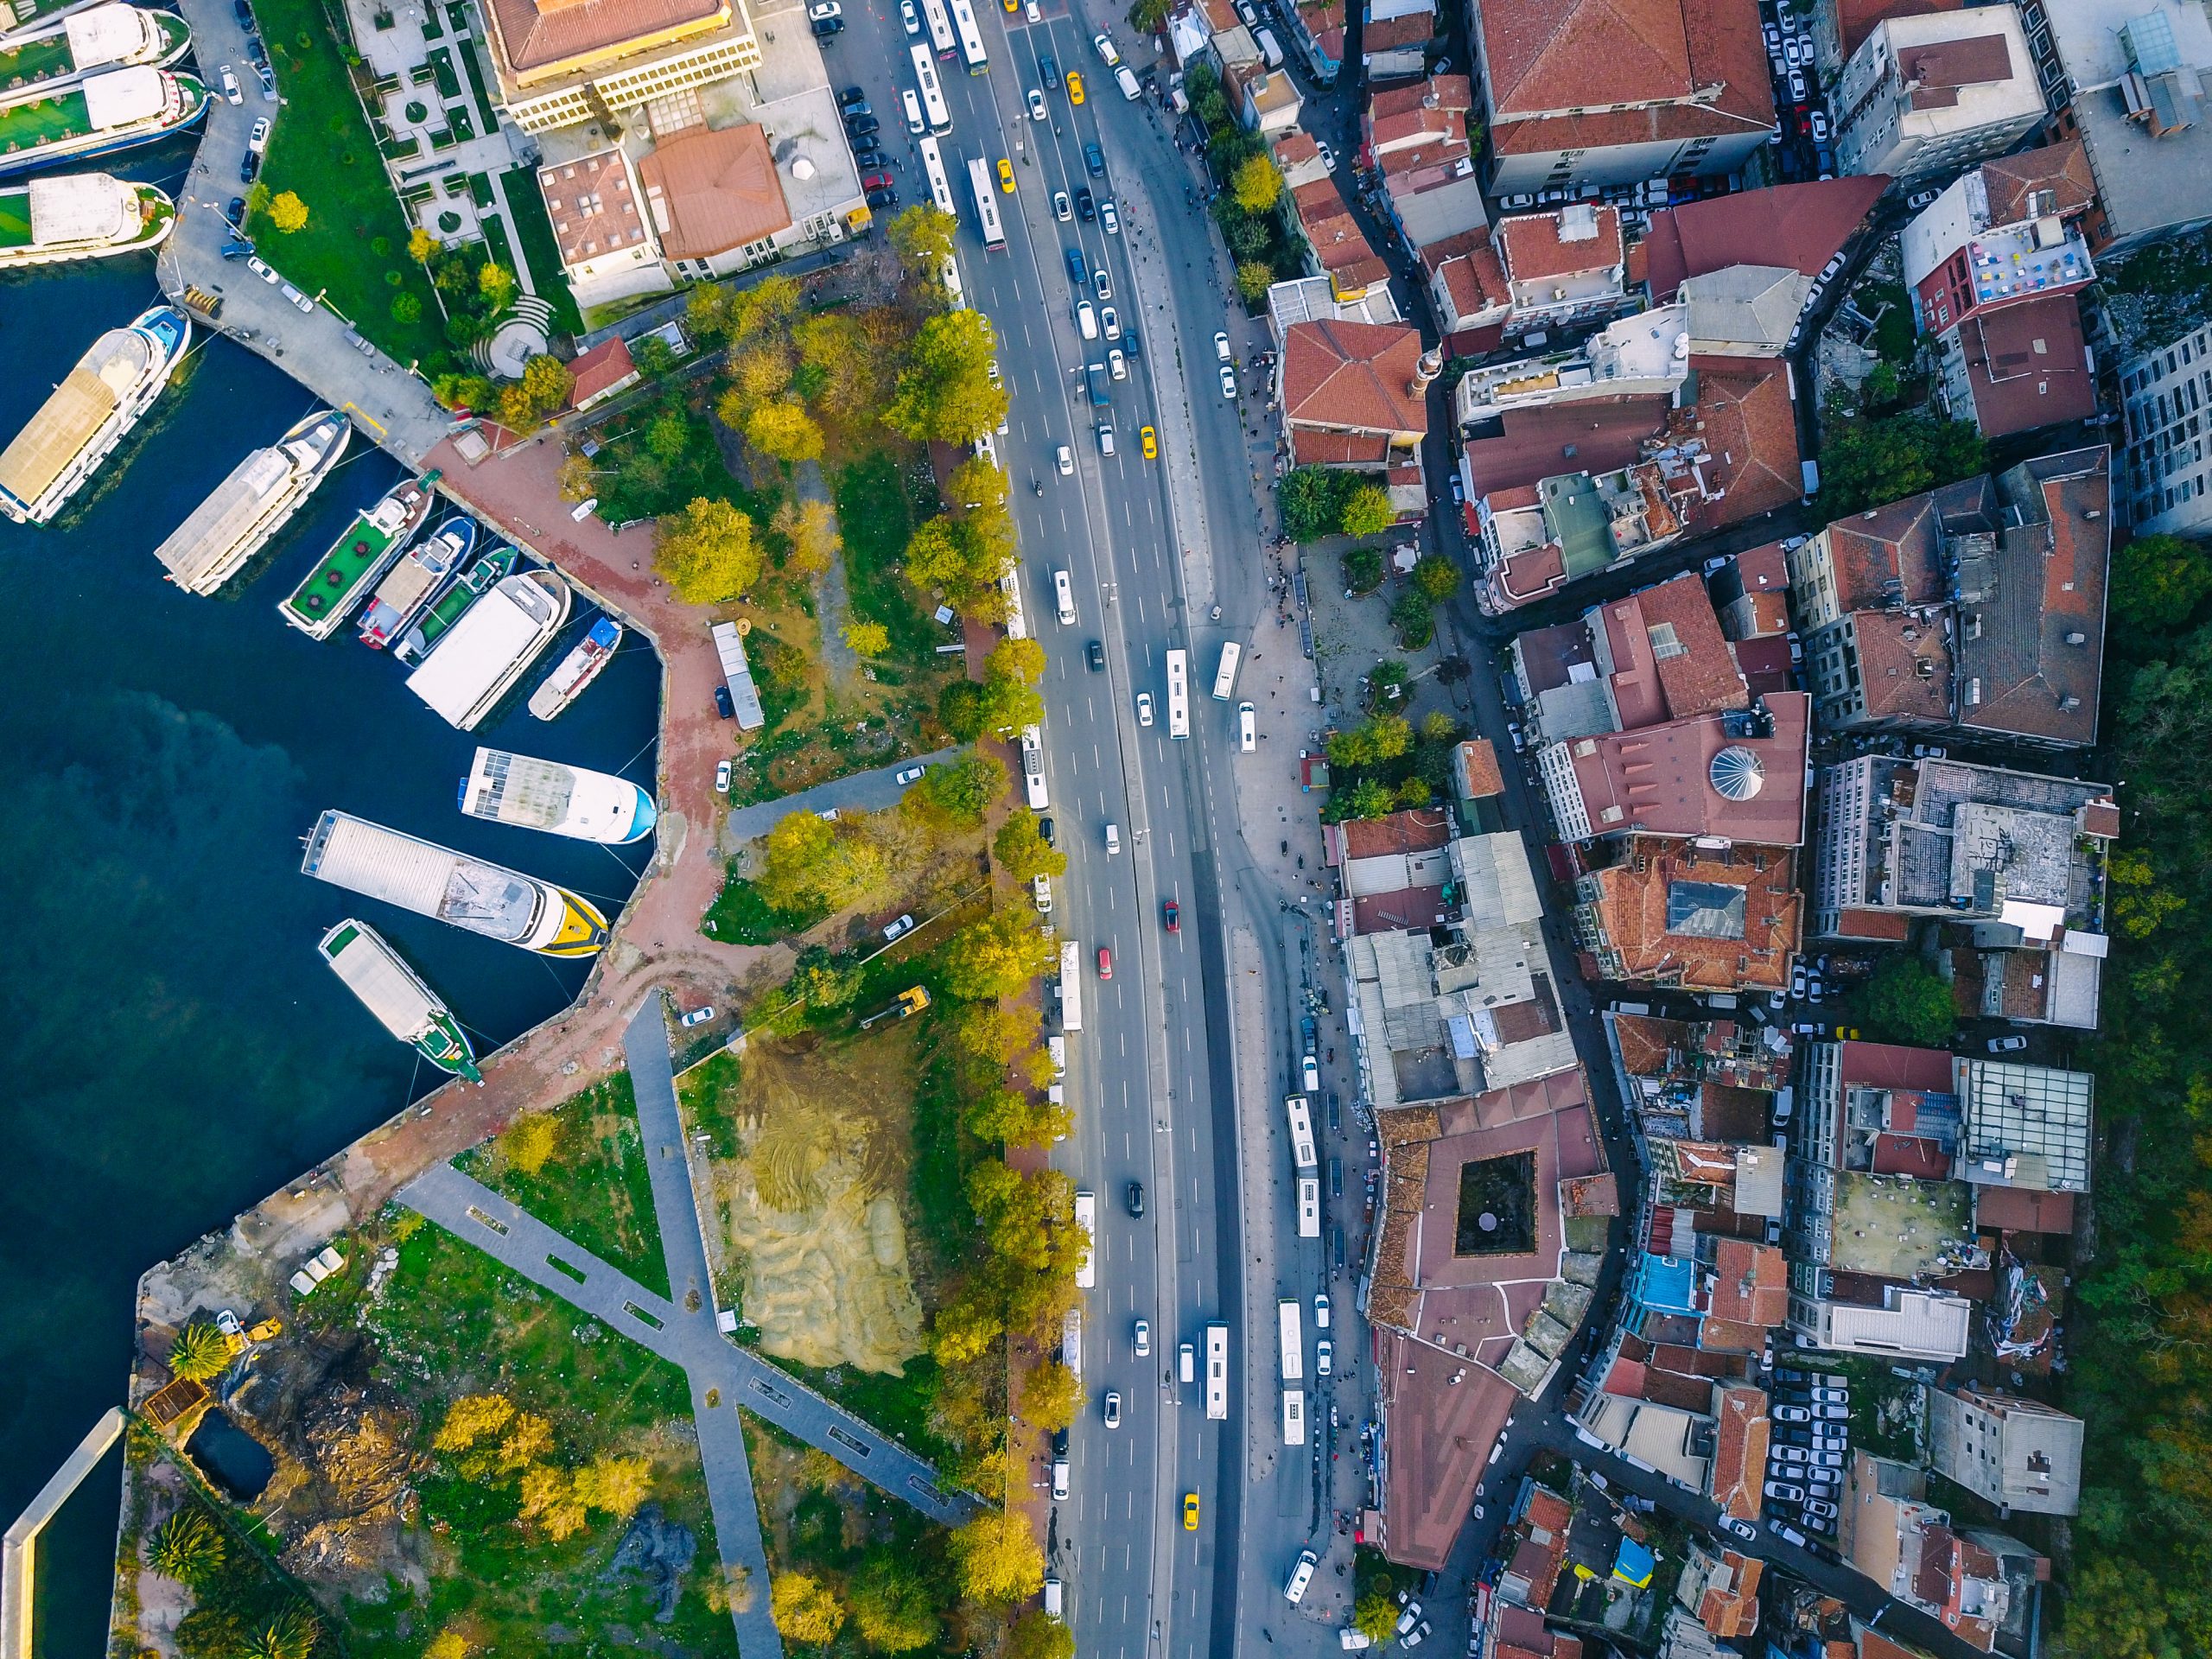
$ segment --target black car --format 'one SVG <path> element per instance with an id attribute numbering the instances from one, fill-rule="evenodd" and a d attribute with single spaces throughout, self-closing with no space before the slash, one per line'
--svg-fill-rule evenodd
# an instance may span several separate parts
<path id="1" fill-rule="evenodd" d="M 1046 87 L 1051 90 L 1058 90 L 1061 84 L 1060 73 L 1055 58 L 1050 54 L 1040 54 L 1038 60 L 1039 72 Z"/>
<path id="2" fill-rule="evenodd" d="M 226 216 L 232 225 L 242 228 L 246 206 L 245 198 L 240 196 L 232 198 L 229 203 Z"/>
<path id="3" fill-rule="evenodd" d="M 842 107 L 864 104 L 866 95 L 863 88 L 856 85 L 842 89 L 837 99 Z"/>
<path id="4" fill-rule="evenodd" d="M 868 192 L 866 197 L 867 205 L 873 210 L 884 211 L 896 206 L 900 199 L 895 188 L 882 188 Z"/>
<path id="5" fill-rule="evenodd" d="M 260 157 L 249 150 L 243 157 L 240 163 L 239 178 L 241 183 L 250 184 L 253 182 L 258 169 Z"/>
<path id="6" fill-rule="evenodd" d="M 718 683 L 714 689 L 714 697 L 719 716 L 724 720 L 734 719 L 735 712 L 732 696 L 727 685 Z"/>
<path id="7" fill-rule="evenodd" d="M 240 26 L 250 32 L 256 28 L 254 16 L 248 0 L 234 0 L 234 11 Z"/>
<path id="8" fill-rule="evenodd" d="M 1068 1456 L 1070 1440 L 1069 1432 L 1065 1427 L 1053 1432 L 1052 1438 L 1052 1452 L 1055 1457 L 1063 1458 Z"/>
<path id="9" fill-rule="evenodd" d="M 810 25 L 811 31 L 817 40 L 827 40 L 842 32 L 846 25 L 842 18 L 828 18 L 813 21 Z"/>
<path id="10" fill-rule="evenodd" d="M 249 58 L 258 67 L 266 67 L 268 63 L 266 51 L 257 35 L 249 35 L 246 42 L 246 48 Z"/>
<path id="11" fill-rule="evenodd" d="M 855 114 L 847 116 L 845 125 L 849 137 L 858 138 L 879 131 L 880 122 L 871 115 L 862 114 Z"/>
<path id="12" fill-rule="evenodd" d="M 1092 639 L 1088 644 L 1086 652 L 1089 666 L 1092 671 L 1103 671 L 1105 665 L 1105 658 L 1102 641 Z"/>
<path id="13" fill-rule="evenodd" d="M 1054 820 L 1049 816 L 1041 816 L 1038 821 L 1038 829 L 1040 838 L 1048 845 L 1053 845 L 1055 839 Z"/>
<path id="14" fill-rule="evenodd" d="M 1125 1196 L 1128 1211 L 1133 1218 L 1141 1218 L 1145 1212 L 1145 1192 L 1141 1181 L 1132 1180 L 1128 1183 Z"/>
<path id="15" fill-rule="evenodd" d="M 1076 205 L 1079 217 L 1085 223 L 1092 222 L 1096 216 L 1095 200 L 1091 192 L 1088 188 L 1079 188 L 1076 194 Z"/>
<path id="16" fill-rule="evenodd" d="M 855 158 L 857 166 L 863 174 L 887 170 L 890 164 L 884 152 L 877 149 L 868 149 L 856 151 Z"/>
<path id="17" fill-rule="evenodd" d="M 1086 168 L 1090 176 L 1102 177 L 1105 175 L 1107 170 L 1102 148 L 1096 143 L 1093 143 L 1084 145 L 1084 156 Z"/>

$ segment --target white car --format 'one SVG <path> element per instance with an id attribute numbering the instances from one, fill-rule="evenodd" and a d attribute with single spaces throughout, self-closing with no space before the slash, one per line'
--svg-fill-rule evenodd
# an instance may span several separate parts
<path id="1" fill-rule="evenodd" d="M 1214 337 L 1214 342 L 1217 360 L 1225 365 L 1232 362 L 1233 357 L 1229 337 L 1225 332 L 1217 332 Z"/>
<path id="2" fill-rule="evenodd" d="M 1034 122 L 1045 122 L 1048 118 L 1048 112 L 1041 90 L 1032 88 L 1027 92 L 1027 103 L 1030 118 Z"/>
<path id="3" fill-rule="evenodd" d="M 1325 169 L 1333 172 L 1336 164 L 1334 153 L 1331 146 L 1325 142 L 1316 140 L 1316 149 L 1319 158 Z"/>
<path id="4" fill-rule="evenodd" d="M 718 763 L 715 780 L 715 790 L 717 794 L 726 796 L 729 792 L 732 773 L 732 762 L 726 758 Z"/>
<path id="5" fill-rule="evenodd" d="M 1734 1516 L 1724 1516 L 1720 1518 L 1719 1524 L 1723 1529 L 1743 1541 L 1756 1542 L 1758 1535 L 1757 1529 L 1750 1522 Z"/>
<path id="6" fill-rule="evenodd" d="M 251 153 L 257 156 L 264 151 L 270 137 L 271 124 L 268 118 L 260 118 L 256 120 L 250 133 L 248 149 Z"/>
<path id="7" fill-rule="evenodd" d="M 1818 110 L 1813 110 L 1809 115 L 1809 133 L 1815 143 L 1823 143 L 1828 141 L 1830 134 L 1828 119 L 1825 113 Z"/>
<path id="8" fill-rule="evenodd" d="M 1069 194 L 1064 191 L 1057 191 L 1053 194 L 1052 203 L 1054 217 L 1058 222 L 1070 222 L 1072 219 L 1072 208 Z"/>
<path id="9" fill-rule="evenodd" d="M 1122 1396 L 1118 1390 L 1109 1390 L 1104 1395 L 1103 1414 L 1103 1426 L 1109 1430 L 1119 1428 L 1122 1421 Z"/>
<path id="10" fill-rule="evenodd" d="M 1110 200 L 1100 204 L 1098 210 L 1100 222 L 1108 235 L 1116 235 L 1119 233 L 1119 221 L 1116 204 Z"/>
<path id="11" fill-rule="evenodd" d="M 1104 831 L 1104 842 L 1107 853 L 1110 855 L 1117 855 L 1121 849 L 1121 840 L 1118 823 L 1110 822 L 1106 824 Z"/>
<path id="12" fill-rule="evenodd" d="M 1234 401 L 1237 396 L 1237 387 L 1233 368 L 1224 364 L 1219 370 L 1219 378 L 1224 399 Z"/>
<path id="13" fill-rule="evenodd" d="M 1023 9 L 1027 22 L 1033 25 L 1042 22 L 1041 9 L 1037 0 L 1027 0 Z"/>
<path id="14" fill-rule="evenodd" d="M 1105 339 L 1110 341 L 1120 340 L 1122 332 L 1116 308 L 1109 305 L 1102 308 L 1100 314 L 1100 325 Z"/>
<path id="15" fill-rule="evenodd" d="M 274 270 L 256 255 L 248 257 L 246 264 L 249 270 L 265 283 L 273 285 L 278 284 L 281 279 Z"/>
<path id="16" fill-rule="evenodd" d="M 1302 1057 L 1301 1065 L 1303 1089 L 1309 1095 L 1318 1093 L 1320 1087 L 1320 1075 L 1316 1057 L 1310 1052 Z"/>
<path id="17" fill-rule="evenodd" d="M 231 66 L 226 65 L 220 67 L 219 76 L 223 94 L 226 102 L 234 106 L 243 104 L 243 95 L 237 78 Z"/>
<path id="18" fill-rule="evenodd" d="M 807 7 L 807 15 L 810 22 L 819 22 L 842 18 L 842 13 L 840 0 L 815 0 Z"/>
<path id="19" fill-rule="evenodd" d="M 1332 1344 L 1330 1339 L 1323 1338 L 1317 1341 L 1315 1353 L 1315 1370 L 1318 1376 L 1326 1377 L 1332 1374 Z"/>
<path id="20" fill-rule="evenodd" d="M 925 767 L 918 766 L 900 770 L 895 774 L 894 782 L 902 787 L 918 781 L 924 776 Z"/>
<path id="21" fill-rule="evenodd" d="M 289 283 L 284 283 L 280 285 L 280 290 L 291 304 L 304 314 L 311 314 L 315 308 L 315 302 Z"/>
<path id="22" fill-rule="evenodd" d="M 1318 1329 L 1325 1330 L 1331 1328 L 1331 1316 L 1332 1313 L 1330 1299 L 1325 1293 L 1315 1294 L 1314 1300 L 1315 1325 Z"/>
<path id="23" fill-rule="evenodd" d="M 1109 68 L 1117 66 L 1121 60 L 1119 54 L 1108 35 L 1102 32 L 1094 36 L 1092 43 L 1099 57 Z"/>
<path id="24" fill-rule="evenodd" d="M 1132 1332 L 1135 1355 L 1140 1357 L 1148 1357 L 1151 1352 L 1151 1344 L 1148 1321 L 1141 1319 L 1135 1320 Z"/>
<path id="25" fill-rule="evenodd" d="M 702 1024 L 713 1018 L 715 1011 L 712 1005 L 707 1005 L 682 1014 L 679 1022 L 681 1027 L 689 1028 Z"/>
<path id="26" fill-rule="evenodd" d="M 923 30 L 913 0 L 900 0 L 899 13 L 903 27 L 909 36 L 918 36 Z"/>
<path id="27" fill-rule="evenodd" d="M 1108 353 L 1108 364 L 1111 380 L 1117 381 L 1126 379 L 1128 375 L 1127 360 L 1123 353 L 1117 346 Z"/>
<path id="28" fill-rule="evenodd" d="M 1138 692 L 1135 700 L 1135 709 L 1140 727 L 1149 728 L 1154 724 L 1153 697 L 1149 692 Z"/>
<path id="29" fill-rule="evenodd" d="M 264 101 L 273 103 L 279 100 L 271 67 L 265 62 L 254 65 L 256 75 L 260 83 Z"/>
<path id="30" fill-rule="evenodd" d="M 915 918 L 910 914 L 903 914 L 883 930 L 883 936 L 887 942 L 894 941 L 906 933 L 912 931 L 916 925 Z"/>
<path id="31" fill-rule="evenodd" d="M 1057 446 L 1056 455 L 1057 470 L 1063 476 L 1072 475 L 1074 469 L 1071 448 L 1067 445 L 1063 444 Z"/>

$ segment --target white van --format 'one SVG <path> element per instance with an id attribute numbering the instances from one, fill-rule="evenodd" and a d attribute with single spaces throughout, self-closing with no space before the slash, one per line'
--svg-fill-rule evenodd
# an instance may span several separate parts
<path id="1" fill-rule="evenodd" d="M 1284 65 L 1284 54 L 1271 29 L 1262 26 L 1252 31 L 1254 41 L 1258 45 L 1269 68 L 1279 69 Z"/>
<path id="2" fill-rule="evenodd" d="M 1255 712 L 1255 705 L 1248 701 L 1238 704 L 1238 715 L 1239 748 L 1242 753 L 1253 753 L 1256 747 Z"/>
<path id="3" fill-rule="evenodd" d="M 1055 1500 L 1065 1500 L 1070 1494 L 1069 1461 L 1062 1458 L 1054 1459 L 1052 1471 L 1052 1491 Z"/>
<path id="4" fill-rule="evenodd" d="M 1055 569 L 1052 578 L 1058 620 L 1064 626 L 1072 626 L 1077 620 L 1072 596 L 1071 585 L 1068 572 L 1064 569 Z"/>
<path id="5" fill-rule="evenodd" d="M 1105 827 L 1104 836 L 1106 850 L 1109 855 L 1117 855 L 1121 849 L 1121 841 L 1118 823 L 1110 822 Z"/>
<path id="6" fill-rule="evenodd" d="M 904 89 L 901 93 L 906 124 L 910 134 L 918 136 L 925 132 L 926 128 L 918 99 L 913 89 Z"/>
<path id="7" fill-rule="evenodd" d="M 1141 95 L 1138 80 L 1128 66 L 1125 63 L 1116 67 L 1115 73 L 1116 81 L 1126 100 L 1135 101 Z"/>
<path id="8" fill-rule="evenodd" d="M 1057 1620 L 1064 1618 L 1064 1592 L 1062 1580 L 1056 1574 L 1046 1576 L 1043 1582 L 1043 1611 L 1049 1617 Z"/>
<path id="9" fill-rule="evenodd" d="M 1096 310 L 1088 300 L 1078 303 L 1076 311 L 1076 318 L 1082 338 L 1086 340 L 1095 340 L 1098 336 L 1098 326 Z"/>
<path id="10" fill-rule="evenodd" d="M 1286 1599 L 1294 1605 L 1300 1603 L 1318 1566 L 1318 1558 L 1311 1548 L 1302 1551 L 1284 1589 Z"/>
<path id="11" fill-rule="evenodd" d="M 1179 1362 L 1180 1382 L 1186 1384 L 1193 1382 L 1195 1375 L 1195 1356 L 1193 1344 L 1189 1343 L 1180 1344 Z"/>

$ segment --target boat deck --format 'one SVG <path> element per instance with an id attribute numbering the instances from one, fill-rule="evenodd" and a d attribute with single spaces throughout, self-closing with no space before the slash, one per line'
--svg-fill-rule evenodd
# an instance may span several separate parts
<path id="1" fill-rule="evenodd" d="M 307 622 L 318 622 L 335 611 L 344 610 L 365 577 L 376 570 L 396 537 L 381 531 L 365 513 L 358 518 L 318 565 L 283 604 L 287 612 Z"/>
<path id="2" fill-rule="evenodd" d="M 63 89 L 49 95 L 0 108 L 0 153 L 13 153 L 88 134 L 92 127 L 86 99 L 82 90 Z"/>
<path id="3" fill-rule="evenodd" d="M 71 74 L 77 69 L 74 57 L 67 32 L 59 32 L 10 48 L 0 48 L 0 83 L 11 88 L 32 85 L 57 76 Z"/>
<path id="4" fill-rule="evenodd" d="M 32 233 L 29 190 L 27 185 L 0 191 L 0 250 L 21 249 L 31 245 Z"/>

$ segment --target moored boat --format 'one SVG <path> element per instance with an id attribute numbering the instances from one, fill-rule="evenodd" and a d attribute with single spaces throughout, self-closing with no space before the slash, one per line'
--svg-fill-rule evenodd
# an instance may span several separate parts
<path id="1" fill-rule="evenodd" d="M 182 130 L 205 116 L 210 100 L 207 88 L 196 77 L 181 72 L 140 65 L 99 73 L 59 88 L 33 86 L 0 91 L 0 175 L 16 173 L 148 143 Z"/>
<path id="2" fill-rule="evenodd" d="M 491 938 L 551 957 L 580 957 L 594 955 L 606 944 L 608 931 L 605 917 L 587 900 L 565 888 L 334 810 L 324 812 L 307 842 L 302 874 Z"/>
<path id="3" fill-rule="evenodd" d="M 468 816 L 582 840 L 615 844 L 634 842 L 651 833 L 658 817 L 652 797 L 630 781 L 601 772 L 480 747 L 470 772 L 461 785 L 460 809 Z"/>
<path id="4" fill-rule="evenodd" d="M 475 520 L 457 513 L 411 550 L 380 582 L 359 626 L 360 638 L 372 648 L 383 648 L 399 637 L 467 563 L 478 535 Z"/>
<path id="5" fill-rule="evenodd" d="M 54 91 L 100 70 L 140 65 L 162 67 L 180 59 L 192 44 L 190 32 L 181 17 L 166 11 L 149 10 L 112 0 L 12 33 L 0 42 L 0 84 L 11 92 L 31 86 Z"/>
<path id="6" fill-rule="evenodd" d="M 392 1036 L 412 1046 L 428 1061 L 446 1072 L 479 1084 L 483 1081 L 467 1036 L 452 1013 L 374 929 L 357 918 L 346 918 L 329 930 L 319 942 L 319 950 L 331 968 Z"/>
<path id="7" fill-rule="evenodd" d="M 457 729 L 471 730 L 493 710 L 530 664 L 548 645 L 567 618 L 572 592 L 556 571 L 540 568 L 499 580 L 479 604 L 472 605 L 409 678 L 407 687 Z"/>
<path id="8" fill-rule="evenodd" d="M 0 270 L 103 257 L 154 248 L 168 238 L 178 220 L 174 201 L 156 187 L 119 181 L 102 172 L 36 178 L 26 183 L 0 187 Z"/>
<path id="9" fill-rule="evenodd" d="M 0 513 L 18 523 L 42 524 L 48 521 L 108 456 L 157 398 L 184 356 L 192 329 L 183 312 L 162 303 L 149 308 L 124 327 L 110 330 L 97 340 L 37 414 L 0 455 Z"/>
<path id="10" fill-rule="evenodd" d="M 561 715 L 605 667 L 620 645 L 624 629 L 611 618 L 602 615 L 532 693 L 527 706 L 531 715 L 548 721 Z"/>
<path id="11" fill-rule="evenodd" d="M 394 649 L 394 656 L 404 664 L 419 664 L 437 643 L 497 581 L 512 573 L 520 556 L 515 548 L 502 544 L 480 554 L 462 574 L 420 617 Z"/>
<path id="12" fill-rule="evenodd" d="M 337 539 L 311 572 L 277 607 L 285 621 L 319 640 L 329 639 L 400 556 L 427 518 L 435 499 L 432 488 L 439 474 L 434 471 L 420 480 L 404 480 L 359 515 Z"/>
<path id="13" fill-rule="evenodd" d="M 275 443 L 250 454 L 155 551 L 169 572 L 169 579 L 188 593 L 213 594 L 283 526 L 334 467 L 346 448 L 353 428 L 347 416 L 337 410 L 321 410 L 302 416 Z"/>

